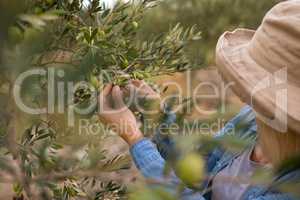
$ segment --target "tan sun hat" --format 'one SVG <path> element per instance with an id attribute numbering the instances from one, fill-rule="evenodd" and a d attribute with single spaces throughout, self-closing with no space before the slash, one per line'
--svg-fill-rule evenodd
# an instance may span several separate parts
<path id="1" fill-rule="evenodd" d="M 254 108 L 260 118 L 269 123 L 272 127 L 283 132 L 288 129 L 300 134 L 300 0 L 290 0 L 278 4 L 267 13 L 261 25 L 257 31 L 246 29 L 237 29 L 232 32 L 225 32 L 219 39 L 216 50 L 216 62 L 225 80 L 232 81 L 233 85 L 231 87 L 237 95 L 238 95 L 247 103 Z"/>

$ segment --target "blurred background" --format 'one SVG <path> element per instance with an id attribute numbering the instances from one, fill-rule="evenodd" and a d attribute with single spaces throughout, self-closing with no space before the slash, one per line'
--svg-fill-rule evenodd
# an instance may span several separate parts
<path id="1" fill-rule="evenodd" d="M 256 29 L 260 24 L 264 16 L 268 10 L 281 0 L 278 0 L 191 0 L 162 0 L 158 6 L 146 14 L 146 16 L 143 20 L 139 37 L 142 39 L 152 38 L 150 37 L 167 31 L 172 27 L 179 23 L 185 27 L 189 27 L 195 25 L 201 33 L 201 40 L 188 45 L 185 49 L 186 53 L 193 65 L 195 70 L 191 74 L 191 91 L 202 82 L 210 82 L 217 86 L 220 92 L 223 83 L 221 78 L 215 65 L 215 49 L 219 36 L 226 31 L 232 31 L 237 28 L 243 28 Z M 195 110 L 190 114 L 191 119 L 211 120 L 215 117 L 218 118 L 229 119 L 232 115 L 238 111 L 243 104 L 232 92 L 228 92 L 225 100 L 226 108 L 225 117 L 222 112 L 217 115 L 206 115 Z M 220 99 L 199 99 L 198 105 L 201 110 L 218 110 L 221 102 Z M 186 74 L 179 74 L 170 79 L 177 80 L 183 87 L 186 91 Z M 200 94 L 214 94 L 214 89 L 208 86 L 203 86 L 199 91 Z M 173 92 L 171 89 L 169 92 Z"/>

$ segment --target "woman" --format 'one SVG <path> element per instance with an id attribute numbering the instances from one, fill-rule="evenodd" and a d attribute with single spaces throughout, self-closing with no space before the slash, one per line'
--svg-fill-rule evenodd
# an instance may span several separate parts
<path id="1" fill-rule="evenodd" d="M 238 115 L 234 118 L 215 136 L 219 141 L 226 133 L 227 128 L 232 125 L 236 126 L 245 125 L 235 133 L 236 137 L 252 139 L 256 144 L 237 154 L 232 154 L 219 148 L 212 151 L 207 158 L 207 171 L 212 178 L 204 183 L 204 191 L 210 191 L 201 193 L 185 188 L 182 194 L 182 199 L 199 199 L 230 200 L 234 199 L 251 200 L 300 199 L 290 194 L 278 192 L 278 186 L 283 183 L 300 183 L 300 169 L 291 169 L 283 172 L 276 177 L 270 186 L 256 186 L 249 183 L 255 169 L 262 168 L 276 167 L 283 161 L 300 154 L 300 42 L 300 0 L 291 0 L 279 4 L 268 12 L 258 30 L 254 31 L 245 29 L 238 29 L 233 32 L 226 32 L 220 37 L 217 47 L 216 55 L 217 64 L 225 80 L 234 82 L 233 90 L 250 106 L 244 107 Z M 160 148 L 165 143 L 171 142 L 157 136 L 158 147 L 162 150 L 161 154 L 152 142 L 144 137 L 139 129 L 135 118 L 131 111 L 124 105 L 121 89 L 117 86 L 108 85 L 99 97 L 103 108 L 100 113 L 100 117 L 107 123 L 116 125 L 118 134 L 130 145 L 130 150 L 135 163 L 138 168 L 145 177 L 153 179 L 164 180 L 163 175 L 165 160 L 169 156 L 168 149 Z M 154 98 L 159 98 L 148 86 L 143 85 L 141 92 L 149 94 Z M 181 182 L 173 173 L 169 183 L 175 187 Z M 115 107 L 110 106 L 108 98 L 111 94 Z M 138 87 L 143 83 L 136 81 L 131 87 Z M 234 178 L 242 179 L 242 182 L 235 182 Z M 225 179 L 221 177 L 233 177 L 233 179 Z M 171 113 L 169 122 L 174 118 Z"/>

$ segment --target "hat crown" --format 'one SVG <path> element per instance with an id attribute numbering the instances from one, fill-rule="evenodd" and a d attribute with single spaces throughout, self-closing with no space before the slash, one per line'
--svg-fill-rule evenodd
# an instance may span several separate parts
<path id="1" fill-rule="evenodd" d="M 266 15 L 261 25 L 256 32 L 248 47 L 249 53 L 257 63 L 265 68 L 269 72 L 273 73 L 283 68 L 287 68 L 288 81 L 297 85 L 300 86 L 300 0 L 292 0 L 280 3 L 270 10 Z"/>

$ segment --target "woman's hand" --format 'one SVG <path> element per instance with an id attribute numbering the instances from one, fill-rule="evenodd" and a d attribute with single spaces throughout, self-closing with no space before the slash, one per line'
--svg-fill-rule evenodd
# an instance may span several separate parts
<path id="1" fill-rule="evenodd" d="M 161 101 L 160 95 L 156 92 L 148 85 L 144 81 L 140 80 L 131 80 L 127 86 L 121 90 L 124 91 L 126 97 L 129 97 L 127 102 L 130 107 L 133 111 L 137 111 L 141 113 L 142 113 L 145 133 L 149 133 L 153 131 L 159 126 L 160 122 L 159 122 L 163 114 L 163 107 Z"/>
<path id="2" fill-rule="evenodd" d="M 141 132 L 138 127 L 137 121 L 134 115 L 128 108 L 125 104 L 123 100 L 123 95 L 121 90 L 119 86 L 113 86 L 110 84 L 104 88 L 102 92 L 99 96 L 99 114 L 100 120 L 108 125 L 116 132 L 130 145 L 134 144 L 143 138 L 143 134 Z"/>
<path id="3" fill-rule="evenodd" d="M 160 95 L 156 92 L 146 83 L 142 80 L 131 80 L 127 86 L 125 88 L 124 92 L 128 94 L 126 95 L 132 95 L 134 94 L 136 98 L 142 98 L 150 100 L 158 100 L 160 99 Z"/>
<path id="4" fill-rule="evenodd" d="M 122 90 L 127 98 L 127 102 L 134 111 L 138 111 L 144 114 L 144 116 L 151 116 L 156 115 L 160 113 L 161 107 L 160 103 L 161 103 L 160 95 L 156 92 L 148 85 L 144 81 L 140 80 L 131 80 L 128 85 L 125 86 Z"/>

